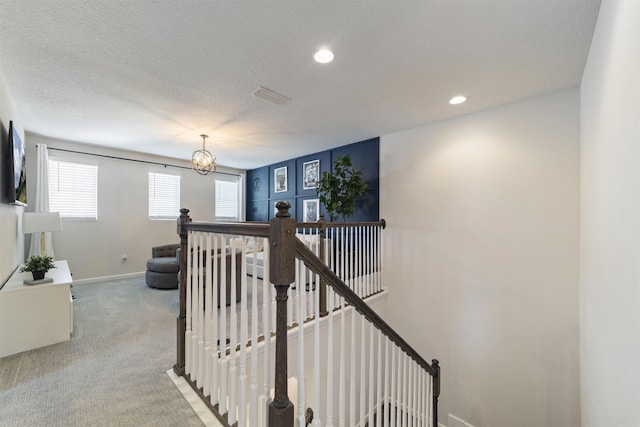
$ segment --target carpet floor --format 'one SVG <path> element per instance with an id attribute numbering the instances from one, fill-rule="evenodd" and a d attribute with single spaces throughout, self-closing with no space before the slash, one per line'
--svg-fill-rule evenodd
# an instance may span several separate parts
<path id="1" fill-rule="evenodd" d="M 166 373 L 176 361 L 176 319 L 178 312 L 178 290 L 158 290 L 147 287 L 142 276 L 136 278 L 99 282 L 74 286 L 74 331 L 70 341 L 18 354 L 0 359 L 0 426 L 203 426 L 201 421 Z"/>

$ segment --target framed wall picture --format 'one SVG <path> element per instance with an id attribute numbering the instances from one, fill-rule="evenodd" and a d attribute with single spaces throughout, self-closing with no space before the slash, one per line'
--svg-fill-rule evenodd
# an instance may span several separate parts
<path id="1" fill-rule="evenodd" d="M 303 163 L 303 189 L 315 189 L 319 178 L 320 168 L 320 160 L 314 160 L 307 162 Z"/>
<path id="2" fill-rule="evenodd" d="M 303 222 L 317 222 L 319 219 L 319 209 L 320 207 L 319 203 L 319 199 L 308 199 L 303 201 Z"/>
<path id="3" fill-rule="evenodd" d="M 287 168 L 287 166 L 274 169 L 274 193 L 284 192 L 288 191 Z"/>

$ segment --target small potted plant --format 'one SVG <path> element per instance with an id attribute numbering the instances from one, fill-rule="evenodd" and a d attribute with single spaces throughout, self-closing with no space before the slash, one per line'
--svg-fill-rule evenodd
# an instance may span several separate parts
<path id="1" fill-rule="evenodd" d="M 51 269 L 56 268 L 53 257 L 49 256 L 34 255 L 28 258 L 20 269 L 20 272 L 32 272 L 33 280 L 42 280 L 44 277 L 46 272 Z"/>

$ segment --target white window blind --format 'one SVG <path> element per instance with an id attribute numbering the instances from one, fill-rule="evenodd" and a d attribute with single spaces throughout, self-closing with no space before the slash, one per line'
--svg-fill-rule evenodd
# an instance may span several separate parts
<path id="1" fill-rule="evenodd" d="M 215 182 L 215 219 L 221 221 L 239 221 L 240 217 L 239 212 L 240 204 L 239 200 L 240 196 L 240 184 L 239 177 L 233 176 L 226 177 L 216 177 Z"/>
<path id="2" fill-rule="evenodd" d="M 61 218 L 90 219 L 97 219 L 97 187 L 98 165 L 92 165 L 61 161 L 49 159 L 49 194 L 50 212 L 60 212 Z"/>
<path id="3" fill-rule="evenodd" d="M 180 175 L 175 175 L 149 172 L 149 219 L 176 219 L 180 214 Z"/>

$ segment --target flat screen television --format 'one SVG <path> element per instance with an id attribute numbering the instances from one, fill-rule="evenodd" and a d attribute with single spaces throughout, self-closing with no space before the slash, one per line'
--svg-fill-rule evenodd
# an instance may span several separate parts
<path id="1" fill-rule="evenodd" d="M 10 121 L 8 140 L 8 161 L 7 197 L 9 202 L 18 205 L 27 206 L 26 164 L 25 147 L 18 132 L 15 128 L 12 121 Z"/>

